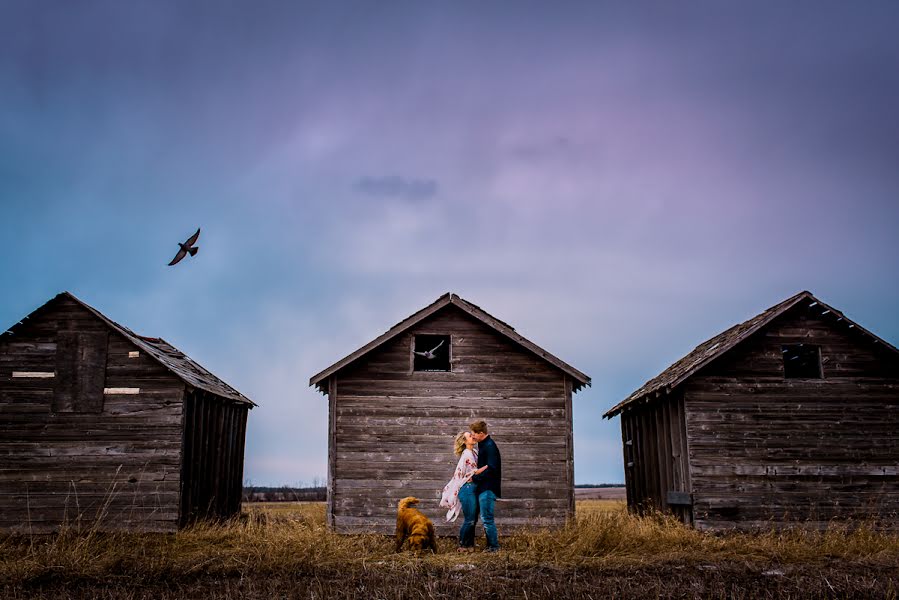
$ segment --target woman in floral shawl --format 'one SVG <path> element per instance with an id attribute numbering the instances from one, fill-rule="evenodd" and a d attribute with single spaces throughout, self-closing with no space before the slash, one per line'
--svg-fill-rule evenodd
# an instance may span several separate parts
<path id="1" fill-rule="evenodd" d="M 473 550 L 475 529 L 478 513 L 476 486 L 470 481 L 473 475 L 482 471 L 487 467 L 477 469 L 477 443 L 468 430 L 458 433 L 454 440 L 454 453 L 460 457 L 452 479 L 447 483 L 443 490 L 440 506 L 449 509 L 446 516 L 447 522 L 455 521 L 460 511 L 463 513 L 464 520 L 459 533 L 460 552 Z"/>

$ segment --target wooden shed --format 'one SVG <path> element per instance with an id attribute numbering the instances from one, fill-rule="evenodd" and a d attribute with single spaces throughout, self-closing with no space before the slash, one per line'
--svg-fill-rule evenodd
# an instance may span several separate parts
<path id="1" fill-rule="evenodd" d="M 899 350 L 847 318 L 844 314 L 804 291 L 706 341 L 605 414 L 606 419 L 621 415 L 628 506 L 638 512 L 650 507 L 670 510 L 700 529 L 750 529 L 798 524 L 823 527 L 833 520 L 872 518 L 889 528 L 899 526 Z"/>
<path id="2" fill-rule="evenodd" d="M 240 511 L 246 418 L 253 403 L 164 340 L 137 335 L 65 291 L 49 301 L 0 336 L 0 529 L 33 532 L 53 531 L 63 524 L 161 531 L 170 531 L 197 518 L 230 516 Z"/>
<path id="3" fill-rule="evenodd" d="M 445 525 L 445 510 L 438 507 L 441 490 L 454 471 L 457 459 L 452 453 L 453 437 L 475 418 L 485 419 L 501 453 L 503 463 L 502 500 L 497 507 L 497 522 L 500 528 L 525 524 L 560 525 L 574 514 L 574 477 L 572 423 L 572 393 L 590 383 L 590 378 L 518 334 L 512 327 L 456 295 L 447 293 L 361 348 L 311 378 L 310 383 L 329 396 L 328 523 L 340 532 L 392 532 L 395 527 L 397 501 L 410 494 L 421 499 L 420 509 L 432 519 L 442 533 L 456 531 L 460 523 Z M 414 352 L 434 352 L 431 360 Z"/>

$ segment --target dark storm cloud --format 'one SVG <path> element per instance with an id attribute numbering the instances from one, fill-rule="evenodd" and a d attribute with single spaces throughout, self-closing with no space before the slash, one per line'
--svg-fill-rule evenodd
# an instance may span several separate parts
<path id="1" fill-rule="evenodd" d="M 413 201 L 420 201 L 432 198 L 438 193 L 438 185 L 436 181 L 431 179 L 410 179 L 396 175 L 376 177 L 366 176 L 358 178 L 354 183 L 353 189 L 360 193 L 371 196 L 387 198 L 396 198 Z"/>

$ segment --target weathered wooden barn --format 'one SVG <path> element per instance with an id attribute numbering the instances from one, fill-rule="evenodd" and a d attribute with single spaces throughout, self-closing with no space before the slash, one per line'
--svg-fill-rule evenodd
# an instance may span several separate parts
<path id="1" fill-rule="evenodd" d="M 574 514 L 574 478 L 572 424 L 572 394 L 591 382 L 589 377 L 522 337 L 510 326 L 454 294 L 448 293 L 369 343 L 311 378 L 310 382 L 329 397 L 328 523 L 340 532 L 392 532 L 395 527 L 397 501 L 410 494 L 421 499 L 420 509 L 445 533 L 456 531 L 461 522 L 445 525 L 445 510 L 438 507 L 441 491 L 455 469 L 457 458 L 452 454 L 453 437 L 475 418 L 485 419 L 499 447 L 503 463 L 503 498 L 497 507 L 497 522 L 501 527 L 527 524 L 560 525 Z"/>
<path id="2" fill-rule="evenodd" d="M 137 335 L 65 291 L 46 303 L 0 336 L 0 529 L 33 532 L 53 531 L 63 525 L 169 531 L 200 517 L 226 518 L 240 510 L 246 418 L 253 403 L 164 340 Z"/>
<path id="3" fill-rule="evenodd" d="M 670 510 L 700 529 L 757 528 L 798 524 L 822 527 L 832 520 L 875 518 L 890 528 L 899 523 L 899 350 L 804 291 L 703 343 L 605 414 L 606 419 L 621 415 L 628 506 L 638 511 L 651 507 Z"/>

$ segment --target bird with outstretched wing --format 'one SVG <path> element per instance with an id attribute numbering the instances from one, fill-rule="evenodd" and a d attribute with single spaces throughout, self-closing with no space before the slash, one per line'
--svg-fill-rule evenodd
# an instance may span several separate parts
<path id="1" fill-rule="evenodd" d="M 168 266 L 172 266 L 180 262 L 188 253 L 192 256 L 196 255 L 199 249 L 197 246 L 195 246 L 200 234 L 200 228 L 184 243 L 179 243 L 179 250 Z"/>
<path id="2" fill-rule="evenodd" d="M 436 358 L 436 353 L 435 355 L 436 350 L 440 348 L 443 344 L 445 340 L 441 340 L 439 344 L 432 349 L 428 351 L 417 351 L 413 350 L 414 354 L 425 358 L 431 360 Z"/>

